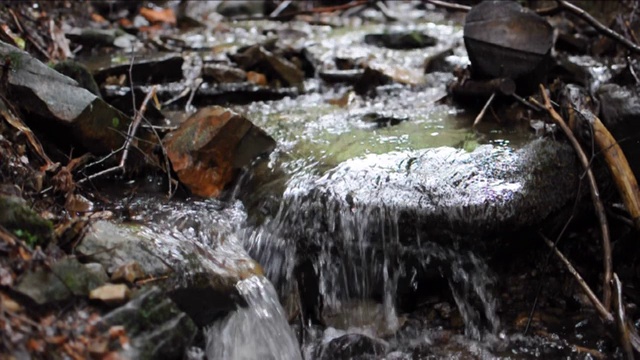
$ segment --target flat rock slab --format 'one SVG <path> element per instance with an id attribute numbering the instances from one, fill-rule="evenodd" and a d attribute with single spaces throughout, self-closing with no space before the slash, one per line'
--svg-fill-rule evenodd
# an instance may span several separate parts
<path id="1" fill-rule="evenodd" d="M 22 50 L 0 41 L 0 56 L 7 65 L 0 73 L 6 78 L 6 93 L 7 99 L 27 113 L 33 113 L 46 120 L 54 120 L 49 123 L 40 125 L 50 131 L 50 126 L 56 126 L 60 129 L 70 129 L 77 142 L 96 155 L 105 154 L 120 147 L 124 143 L 124 138 L 120 132 L 126 132 L 131 119 L 114 108 L 95 95 L 78 85 L 76 81 L 54 70 Z"/>
<path id="2" fill-rule="evenodd" d="M 513 230 L 538 223 L 576 198 L 579 170 L 575 155 L 568 145 L 548 139 L 538 139 L 517 150 L 489 145 L 481 146 L 472 152 L 446 147 L 373 155 L 345 161 L 319 178 L 305 178 L 293 179 L 285 195 L 288 201 L 297 201 L 295 216 L 323 219 L 330 227 L 343 226 L 348 223 L 369 221 L 373 218 L 393 215 L 397 223 L 405 220 L 412 225 L 425 225 L 430 229 L 446 230 L 459 234 L 481 235 L 491 232 Z M 329 210 L 320 210 L 327 202 Z"/>

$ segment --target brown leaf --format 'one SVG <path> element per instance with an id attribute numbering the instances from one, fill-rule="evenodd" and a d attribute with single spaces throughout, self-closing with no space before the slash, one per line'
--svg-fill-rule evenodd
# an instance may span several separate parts
<path id="1" fill-rule="evenodd" d="M 37 340 L 32 338 L 28 340 L 27 344 L 27 348 L 31 351 L 36 352 L 44 352 L 45 350 L 46 345 L 44 341 L 40 339 L 41 340 Z"/>
<path id="2" fill-rule="evenodd" d="M 151 23 L 166 23 L 171 25 L 175 25 L 177 23 L 175 14 L 172 9 L 167 8 L 165 9 L 153 9 L 146 7 L 142 7 L 140 10 L 140 15 L 147 19 Z"/>
<path id="3" fill-rule="evenodd" d="M 58 345 L 58 346 L 62 344 L 67 340 L 67 336 L 65 335 L 60 335 L 56 336 L 52 336 L 45 338 L 45 341 L 50 344 L 54 345 Z"/>

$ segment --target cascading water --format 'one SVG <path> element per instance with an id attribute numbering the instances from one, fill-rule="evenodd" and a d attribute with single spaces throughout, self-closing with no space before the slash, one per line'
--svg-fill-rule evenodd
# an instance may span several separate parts
<path id="1" fill-rule="evenodd" d="M 262 277 L 254 276 L 239 282 L 236 287 L 247 302 L 247 307 L 242 307 L 231 313 L 225 318 L 216 322 L 206 330 L 206 350 L 207 358 L 212 360 L 223 359 L 248 360 L 260 359 L 269 360 L 296 360 L 302 358 L 298 344 L 280 304 L 275 290 L 270 282 Z"/>
<path id="2" fill-rule="evenodd" d="M 330 181 L 330 175 L 313 179 L 307 175 L 291 179 L 277 214 L 245 237 L 245 246 L 252 257 L 265 266 L 266 273 L 286 299 L 297 286 L 293 284 L 301 278 L 295 273 L 312 271 L 317 289 L 322 320 L 330 329 L 334 327 L 380 337 L 392 335 L 401 327 L 402 321 L 397 314 L 398 281 L 402 278 L 411 277 L 427 268 L 437 268 L 448 281 L 456 304 L 465 323 L 465 333 L 468 338 L 479 340 L 498 333 L 500 326 L 496 312 L 497 303 L 490 292 L 493 282 L 488 268 L 480 258 L 471 253 L 465 253 L 432 241 L 407 241 L 406 235 L 413 232 L 413 239 L 420 239 L 418 229 L 411 229 L 400 223 L 400 211 L 391 207 L 361 207 L 348 198 L 343 201 L 330 200 L 326 193 L 314 192 L 322 182 Z M 418 259 L 418 270 L 406 262 L 407 258 Z M 314 351 L 305 350 L 306 358 L 313 358 Z M 310 290 L 308 282 L 301 291 Z M 300 263 L 311 264 L 305 270 Z"/>

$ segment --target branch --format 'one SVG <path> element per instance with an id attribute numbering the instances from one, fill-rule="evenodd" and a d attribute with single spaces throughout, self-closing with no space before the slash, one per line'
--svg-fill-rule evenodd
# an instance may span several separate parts
<path id="1" fill-rule="evenodd" d="M 611 247 L 609 229 L 604 206 L 601 200 L 595 177 L 589 165 L 589 160 L 582 149 L 578 141 L 571 130 L 558 113 L 554 109 L 544 86 L 541 83 L 540 88 L 541 94 L 544 100 L 544 106 L 554 122 L 559 126 L 568 138 L 585 170 L 589 183 L 590 193 L 597 217 L 599 221 L 602 235 L 603 265 L 603 301 L 605 309 L 609 310 L 611 303 L 611 290 L 610 285 L 612 278 L 612 264 Z"/>
<path id="2" fill-rule="evenodd" d="M 556 0 L 557 4 L 562 10 L 566 10 L 574 14 L 589 24 L 602 34 L 620 43 L 633 52 L 640 55 L 640 47 L 630 41 L 620 34 L 612 30 L 601 23 L 587 12 L 579 7 L 565 0 Z"/>
<path id="3" fill-rule="evenodd" d="M 544 236 L 545 235 L 540 234 L 545 243 L 551 248 L 568 270 L 574 277 L 589 299 L 601 318 L 608 324 L 614 324 L 614 318 L 605 307 L 598 299 L 594 292 L 591 289 L 578 272 L 571 264 L 567 258 L 555 247 L 554 243 Z"/>

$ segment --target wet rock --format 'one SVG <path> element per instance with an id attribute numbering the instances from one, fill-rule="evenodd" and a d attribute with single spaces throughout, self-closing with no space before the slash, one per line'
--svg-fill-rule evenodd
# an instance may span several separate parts
<path id="1" fill-rule="evenodd" d="M 173 168 L 181 182 L 187 186 L 192 193 L 204 197 L 218 197 L 226 185 L 232 181 L 235 171 L 250 164 L 258 156 L 270 153 L 275 148 L 275 141 L 267 134 L 244 117 L 227 109 L 220 107 L 209 107 L 201 110 L 181 124 L 179 128 L 165 137 L 164 143 Z"/>
<path id="2" fill-rule="evenodd" d="M 320 347 L 316 351 L 316 358 L 324 360 L 335 359 L 347 360 L 354 359 L 360 359 L 379 358 L 383 357 L 387 349 L 387 345 L 383 341 L 359 334 L 347 334 L 334 339 Z"/>
<path id="3" fill-rule="evenodd" d="M 329 83 L 344 83 L 353 84 L 357 83 L 364 74 L 364 70 L 360 69 L 351 69 L 347 70 L 324 70 L 319 72 L 318 76 L 323 80 Z"/>
<path id="4" fill-rule="evenodd" d="M 118 225 L 105 221 L 98 221 L 89 228 L 87 234 L 75 250 L 91 261 L 99 262 L 112 273 L 120 266 L 136 261 L 147 275 L 156 279 L 154 283 L 162 287 L 176 304 L 184 311 L 200 326 L 205 326 L 243 302 L 235 286 L 238 281 L 253 276 L 262 276 L 262 268 L 247 255 L 231 234 L 225 234 L 226 239 L 215 245 L 203 243 L 193 238 L 193 234 L 177 232 L 164 234 L 143 226 L 131 225 Z M 183 219 L 181 224 L 191 224 L 188 228 L 192 230 L 198 225 L 190 223 L 191 219 Z M 214 237 L 214 233 L 207 236 Z"/>
<path id="5" fill-rule="evenodd" d="M 575 199 L 579 172 L 574 153 L 568 145 L 546 139 L 539 139 L 518 150 L 484 145 L 470 153 L 447 147 L 367 156 L 343 162 L 323 176 L 308 183 L 307 178 L 291 184 L 288 196 L 303 202 L 297 206 L 306 208 L 298 214 L 326 221 L 330 224 L 350 223 L 357 220 L 360 213 L 368 219 L 378 218 L 382 225 L 390 218 L 396 219 L 400 230 L 421 228 L 425 236 L 427 232 L 451 231 L 457 234 L 473 234 L 478 236 L 497 231 L 508 231 L 538 223 Z M 325 206 L 337 211 L 319 210 Z"/>
<path id="6" fill-rule="evenodd" d="M 134 84 L 156 84 L 182 80 L 183 76 L 182 66 L 185 60 L 180 54 L 170 53 L 157 53 L 150 55 L 138 55 L 133 57 L 133 64 L 131 64 L 132 59 L 130 56 L 106 57 L 102 57 L 99 61 L 93 60 L 87 63 L 87 66 L 94 76 L 98 84 L 102 84 L 110 77 L 116 77 L 124 75 L 128 82 L 130 73 Z"/>
<path id="7" fill-rule="evenodd" d="M 125 302 L 130 296 L 130 291 L 127 285 L 121 284 L 107 284 L 92 290 L 89 294 L 89 298 L 93 300 L 99 300 L 105 303 L 110 305 L 121 304 Z"/>
<path id="8" fill-rule="evenodd" d="M 67 60 L 55 64 L 52 69 L 54 69 L 62 74 L 67 76 L 77 81 L 79 85 L 98 97 L 101 97 L 100 91 L 97 84 L 92 75 L 85 66 L 75 61 Z"/>
<path id="9" fill-rule="evenodd" d="M 117 268 L 113 273 L 111 277 L 111 281 L 125 281 L 129 283 L 133 283 L 136 280 L 144 278 L 146 276 L 140 265 L 136 262 L 132 261 Z"/>
<path id="10" fill-rule="evenodd" d="M 105 283 L 110 280 L 109 279 L 103 266 L 99 263 L 86 263 L 88 264 L 84 264 L 85 268 L 91 273 L 97 277 L 98 279 L 104 283 Z"/>
<path id="11" fill-rule="evenodd" d="M 152 251 L 154 245 L 153 241 L 137 237 L 133 231 L 134 229 L 122 227 L 106 221 L 97 221 L 88 228 L 85 236 L 76 248 L 76 251 L 91 261 L 99 263 L 106 269 L 108 273 L 113 273 L 116 269 L 133 261 L 139 264 L 142 268 L 144 272 L 152 276 L 161 276 L 170 272 L 170 268 L 162 260 L 162 258 L 158 258 Z"/>
<path id="12" fill-rule="evenodd" d="M 46 304 L 65 300 L 73 296 L 86 296 L 91 291 L 105 283 L 76 260 L 71 258 L 61 260 L 53 264 L 50 269 L 36 269 L 35 271 L 27 272 L 20 280 L 15 288 L 15 290 L 29 297 L 38 304 Z"/>
<path id="13" fill-rule="evenodd" d="M 41 217 L 27 205 L 25 200 L 17 196 L 0 192 L 0 225 L 10 231 L 27 244 L 33 247 L 37 246 L 45 247 L 53 238 L 53 227 L 50 221 L 46 220 Z"/>
<path id="14" fill-rule="evenodd" d="M 133 48 L 138 48 L 142 45 L 135 36 L 127 33 L 120 29 L 81 29 L 75 28 L 65 34 L 67 38 L 73 42 L 81 45 L 86 48 L 93 48 L 99 46 L 112 46 L 129 51 Z"/>
<path id="15" fill-rule="evenodd" d="M 368 64 L 364 72 L 354 86 L 354 90 L 360 95 L 371 94 L 377 87 L 395 82 L 396 83 L 415 86 L 424 84 L 426 80 L 422 72 L 416 69 L 403 67 L 396 65 L 392 65 L 374 61 Z"/>
<path id="16" fill-rule="evenodd" d="M 479 79 L 506 77 L 513 79 L 518 83 L 519 92 L 530 91 L 536 87 L 546 75 L 550 52 L 553 42 L 553 29 L 546 20 L 528 9 L 523 8 L 518 2 L 484 1 L 478 5 L 474 6 L 467 15 L 464 27 L 464 41 L 472 66 L 473 77 Z"/>
<path id="17" fill-rule="evenodd" d="M 437 43 L 436 39 L 424 33 L 413 31 L 407 32 L 400 32 L 376 34 L 366 34 L 363 41 L 368 44 L 393 49 L 400 49 L 404 50 L 411 49 L 415 49 L 433 46 Z"/>
<path id="18" fill-rule="evenodd" d="M 239 1 L 234 1 L 230 2 L 224 1 L 219 4 L 216 10 L 217 12 L 226 17 L 238 17 L 256 15 L 262 15 L 264 11 L 264 6 L 263 2 L 248 0 L 241 0 Z"/>
<path id="19" fill-rule="evenodd" d="M 119 132 L 126 132 L 131 120 L 92 93 L 82 88 L 73 80 L 59 73 L 31 56 L 27 53 L 0 41 L 0 55 L 8 65 L 3 72 L 3 76 L 6 80 L 6 98 L 26 113 L 39 115 L 38 121 L 32 120 L 31 124 L 36 128 L 46 128 L 47 133 L 64 132 L 66 145 L 69 141 L 68 134 L 69 130 L 77 142 L 93 153 L 98 155 L 107 153 L 122 146 L 124 139 Z M 54 121 L 44 122 L 49 119 Z"/>
<path id="20" fill-rule="evenodd" d="M 202 71 L 205 79 L 210 79 L 218 83 L 231 83 L 242 82 L 247 80 L 247 73 L 240 69 L 226 65 L 222 64 L 205 64 Z"/>
<path id="21" fill-rule="evenodd" d="M 125 305 L 116 309 L 104 316 L 97 326 L 105 331 L 114 326 L 124 326 L 129 342 L 129 346 L 120 352 L 124 358 L 155 359 L 172 359 L 181 358 L 194 339 L 197 333 L 197 328 L 188 316 L 177 308 L 176 304 L 172 301 L 157 287 L 151 287 L 141 290 Z"/>
<path id="22" fill-rule="evenodd" d="M 371 112 L 361 116 L 361 120 L 366 123 L 374 124 L 378 128 L 396 125 L 409 119 L 405 116 L 399 116 L 391 113 L 377 112 Z"/>
<path id="23" fill-rule="evenodd" d="M 263 47 L 259 45 L 255 45 L 243 50 L 231 58 L 242 67 L 245 71 L 255 71 L 274 76 L 276 80 L 280 81 L 286 86 L 301 87 L 304 80 L 304 73 L 300 68 L 290 61 L 267 50 Z"/>

